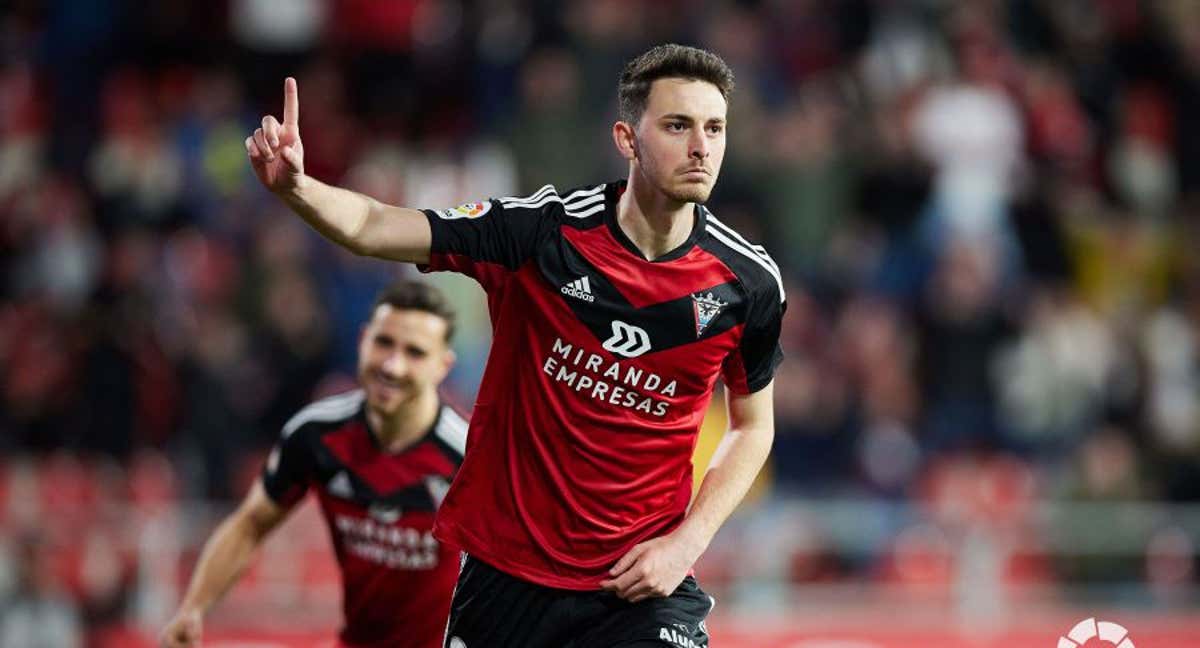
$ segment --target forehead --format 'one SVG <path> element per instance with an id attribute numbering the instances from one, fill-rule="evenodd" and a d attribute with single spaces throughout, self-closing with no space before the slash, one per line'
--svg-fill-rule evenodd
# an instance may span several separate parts
<path id="1" fill-rule="evenodd" d="M 441 317 L 425 311 L 408 309 L 398 309 L 388 304 L 382 304 L 375 309 L 367 326 L 368 332 L 372 334 L 385 334 L 397 339 L 420 341 L 444 341 L 447 324 Z"/>
<path id="2" fill-rule="evenodd" d="M 711 119 L 726 119 L 727 102 L 717 87 L 705 81 L 676 78 L 656 79 L 651 86 L 647 102 L 646 115 L 653 119 L 672 114 L 689 116 L 698 121 L 707 121 Z"/>

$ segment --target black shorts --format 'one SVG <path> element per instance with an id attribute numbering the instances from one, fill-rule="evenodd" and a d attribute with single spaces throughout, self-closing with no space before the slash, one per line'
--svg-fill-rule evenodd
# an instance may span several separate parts
<path id="1" fill-rule="evenodd" d="M 701 590 L 693 577 L 688 576 L 669 597 L 648 599 L 632 604 L 607 591 L 574 591 L 541 586 L 510 576 L 473 557 L 465 556 L 452 601 L 444 648 L 707 648 L 708 636 L 704 621 L 715 601 Z"/>

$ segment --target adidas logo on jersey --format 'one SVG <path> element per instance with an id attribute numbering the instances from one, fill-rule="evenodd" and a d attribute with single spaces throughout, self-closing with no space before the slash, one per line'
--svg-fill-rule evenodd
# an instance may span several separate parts
<path id="1" fill-rule="evenodd" d="M 559 291 L 563 294 L 580 299 L 590 303 L 595 300 L 590 288 L 589 276 L 583 276 L 578 279 L 562 286 Z"/>
<path id="2" fill-rule="evenodd" d="M 328 481 L 326 487 L 329 493 L 338 497 L 350 499 L 354 497 L 354 491 L 347 473 L 343 471 L 339 471 L 334 477 Z"/>

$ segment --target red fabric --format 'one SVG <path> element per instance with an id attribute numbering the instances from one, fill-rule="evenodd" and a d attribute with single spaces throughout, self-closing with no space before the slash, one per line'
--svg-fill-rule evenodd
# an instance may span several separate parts
<path id="1" fill-rule="evenodd" d="M 615 240 L 607 227 L 585 229 L 562 228 L 562 235 L 591 263 L 604 271 L 606 277 L 634 307 L 641 308 L 652 304 L 687 296 L 702 288 L 736 280 L 736 274 L 709 253 L 695 246 L 685 255 L 666 264 L 646 263 L 628 263 L 631 252 Z M 686 275 L 686 280 L 680 281 L 680 275 Z"/>
<path id="2" fill-rule="evenodd" d="M 427 442 L 421 443 L 405 451 L 401 461 L 398 457 L 381 451 L 360 421 L 354 421 L 340 430 L 325 437 L 323 442 L 341 462 L 352 467 L 356 476 L 365 481 L 377 492 L 387 492 L 420 483 L 426 475 L 452 475 L 456 466 L 434 444 Z"/>
<path id="3" fill-rule="evenodd" d="M 489 303 L 495 338 L 471 422 L 466 458 L 438 515 L 435 535 L 511 575 L 547 586 L 579 590 L 597 590 L 608 569 L 636 543 L 670 532 L 681 522 L 690 498 L 693 474 L 690 456 L 724 358 L 737 352 L 741 326 L 703 341 L 629 358 L 614 356 L 576 316 L 554 286 L 549 286 L 532 263 L 509 277 L 501 294 L 491 293 Z M 586 232 L 565 229 L 564 234 L 635 305 L 661 302 L 695 292 L 734 276 L 719 259 L 699 249 L 672 261 L 650 264 L 619 245 L 605 227 Z M 463 271 L 464 258 L 435 254 L 430 269 Z M 566 381 L 570 371 L 576 374 L 570 386 Z"/>
<path id="4" fill-rule="evenodd" d="M 345 645 L 359 647 L 437 648 L 441 646 L 452 593 L 459 569 L 459 550 L 444 543 L 436 543 L 432 537 L 433 513 L 424 511 L 405 511 L 397 522 L 387 524 L 373 519 L 365 508 L 330 495 L 322 489 L 319 500 L 331 533 L 343 580 L 343 609 L 346 623 L 338 638 Z"/>
<path id="5" fill-rule="evenodd" d="M 403 52 L 408 50 L 411 44 L 414 18 L 419 2 L 415 0 L 337 0 L 334 5 L 334 29 L 337 39 L 354 48 L 375 49 L 391 52 Z"/>
<path id="6" fill-rule="evenodd" d="M 331 494 L 327 483 L 315 488 L 323 515 L 328 526 L 342 575 L 344 626 L 338 638 L 345 645 L 359 647 L 439 648 L 443 637 L 451 597 L 459 569 L 459 548 L 433 539 L 434 511 L 402 506 L 388 507 L 395 520 L 379 514 L 369 502 L 381 502 L 416 485 L 420 489 L 429 475 L 451 479 L 457 466 L 430 437 L 399 453 L 386 453 L 374 442 L 360 418 L 354 418 L 335 431 L 322 436 L 321 444 L 347 472 L 368 485 L 379 497 L 361 491 L 353 499 Z"/>

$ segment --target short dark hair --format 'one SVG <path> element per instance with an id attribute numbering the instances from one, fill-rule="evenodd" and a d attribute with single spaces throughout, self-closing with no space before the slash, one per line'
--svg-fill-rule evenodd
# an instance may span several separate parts
<path id="1" fill-rule="evenodd" d="M 728 102 L 735 85 L 733 72 L 719 56 L 703 49 L 675 44 L 663 44 L 653 48 L 630 61 L 623 70 L 618 87 L 619 119 L 635 125 L 640 119 L 646 108 L 651 87 L 654 81 L 664 78 L 679 78 L 709 82 L 717 88 Z"/>
<path id="2" fill-rule="evenodd" d="M 415 310 L 429 313 L 443 319 L 447 325 L 445 338 L 448 343 L 455 332 L 456 324 L 456 314 L 442 291 L 430 284 L 414 280 L 403 279 L 395 282 L 384 289 L 378 294 L 370 311 L 372 318 L 379 307 L 385 304 L 400 310 Z"/>

